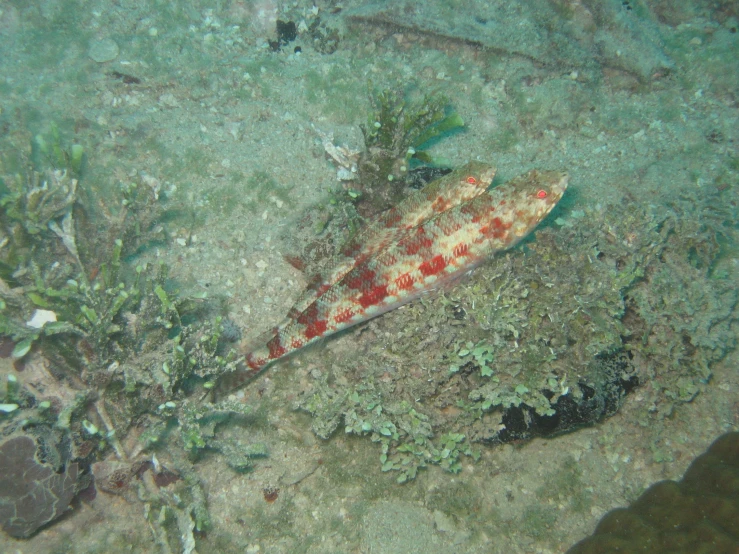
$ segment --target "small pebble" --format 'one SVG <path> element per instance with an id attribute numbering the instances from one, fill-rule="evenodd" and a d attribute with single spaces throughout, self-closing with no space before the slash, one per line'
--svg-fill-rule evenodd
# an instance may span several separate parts
<path id="1" fill-rule="evenodd" d="M 95 62 L 102 63 L 108 62 L 114 60 L 119 55 L 119 48 L 116 42 L 111 39 L 104 39 L 100 40 L 92 41 L 88 52 L 89 57 Z"/>

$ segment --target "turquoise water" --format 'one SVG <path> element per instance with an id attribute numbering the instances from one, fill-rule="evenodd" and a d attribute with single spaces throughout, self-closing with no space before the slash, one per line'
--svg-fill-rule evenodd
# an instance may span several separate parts
<path id="1" fill-rule="evenodd" d="M 57 520 L 21 539 L 0 534 L 0 550 L 10 552 L 489 552 L 562 552 L 591 533 L 606 511 L 629 504 L 658 479 L 679 479 L 693 459 L 723 432 L 737 429 L 737 117 L 739 13 L 733 2 L 531 0 L 524 2 L 151 2 L 5 2 L 0 5 L 0 91 L 2 335 L 0 373 L 7 386 L 1 419 L 0 467 L 50 467 L 69 482 Z M 340 243 L 421 185 L 403 175 L 428 161 L 450 169 L 475 159 L 497 166 L 496 186 L 532 169 L 566 171 L 571 181 L 562 202 L 526 241 L 442 290 L 286 358 L 237 390 L 221 386 L 220 374 L 237 366 L 238 354 L 281 322 L 315 273 L 330 265 Z M 434 100 L 442 117 L 458 114 L 464 122 L 413 148 L 427 157 L 411 157 L 400 138 L 388 151 L 392 169 L 367 170 L 383 154 L 365 147 L 367 134 L 404 120 Z M 24 434 L 41 446 L 35 462 L 2 445 Z M 379 114 L 381 90 L 396 103 L 395 121 Z"/>

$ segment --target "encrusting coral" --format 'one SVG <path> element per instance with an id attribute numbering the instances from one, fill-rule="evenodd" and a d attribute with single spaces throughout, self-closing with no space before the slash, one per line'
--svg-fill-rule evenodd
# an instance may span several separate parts
<path id="1" fill-rule="evenodd" d="M 17 436 L 3 443 L 0 447 L 0 524 L 9 535 L 18 538 L 27 538 L 41 527 L 55 520 L 65 512 L 77 491 L 78 463 L 63 464 L 59 471 L 47 464 L 39 462 L 36 456 L 37 446 L 29 436 Z"/>

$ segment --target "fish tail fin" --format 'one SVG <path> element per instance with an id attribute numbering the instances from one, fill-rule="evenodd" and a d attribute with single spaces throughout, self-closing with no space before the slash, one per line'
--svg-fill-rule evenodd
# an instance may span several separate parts
<path id="1" fill-rule="evenodd" d="M 218 398 L 222 398 L 245 386 L 255 378 L 266 368 L 267 364 L 260 364 L 256 362 L 253 353 L 247 353 L 243 359 L 244 363 L 232 371 L 225 373 L 220 376 L 216 385 L 213 389 L 214 400 Z"/>

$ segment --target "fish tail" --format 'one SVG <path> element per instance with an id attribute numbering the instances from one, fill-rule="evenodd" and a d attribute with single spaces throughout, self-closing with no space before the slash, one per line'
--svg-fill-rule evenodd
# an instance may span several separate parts
<path id="1" fill-rule="evenodd" d="M 261 363 L 253 352 L 248 352 L 243 359 L 243 364 L 236 369 L 220 376 L 217 384 L 214 388 L 214 396 L 221 398 L 241 388 L 258 376 L 267 367 L 268 363 Z"/>

